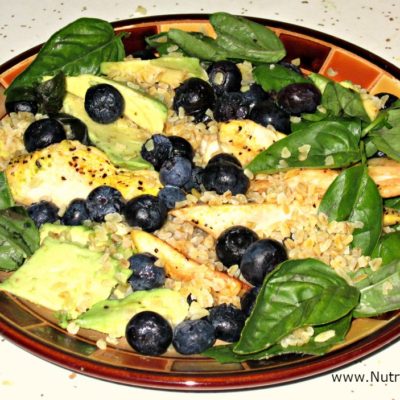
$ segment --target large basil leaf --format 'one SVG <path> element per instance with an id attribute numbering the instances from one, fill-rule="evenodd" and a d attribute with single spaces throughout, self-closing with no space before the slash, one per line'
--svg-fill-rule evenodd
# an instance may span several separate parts
<path id="1" fill-rule="evenodd" d="M 275 62 L 280 60 L 285 56 L 286 52 L 282 43 L 275 33 L 264 26 L 253 22 L 241 17 L 234 16 L 226 13 L 215 13 L 210 16 L 210 21 L 217 33 L 216 39 L 207 36 L 192 32 L 187 32 L 177 29 L 172 29 L 167 32 L 167 39 L 159 35 L 152 38 L 148 43 L 154 47 L 159 48 L 164 53 L 167 49 L 166 44 L 169 48 L 172 43 L 176 44 L 181 51 L 188 55 L 207 61 L 216 61 L 228 59 L 245 60 L 256 62 Z M 161 43 L 167 40 L 165 45 Z"/>
<path id="2" fill-rule="evenodd" d="M 330 267 L 320 261 L 313 259 L 289 260 L 279 265 L 264 281 L 256 300 L 255 306 L 242 331 L 241 338 L 234 347 L 234 352 L 238 354 L 256 353 L 268 348 L 298 328 L 310 325 L 321 325 L 335 321 L 349 313 L 358 304 L 359 294 L 357 289 L 351 286 Z"/>
<path id="3" fill-rule="evenodd" d="M 380 239 L 371 255 L 371 258 L 382 258 L 382 264 L 385 265 L 390 263 L 393 261 L 400 260 L 400 232 L 395 232 L 383 235 Z"/>
<path id="4" fill-rule="evenodd" d="M 295 83 L 305 83 L 310 81 L 303 76 L 293 71 L 278 64 L 273 65 L 261 65 L 256 67 L 253 71 L 253 75 L 256 83 L 260 84 L 265 91 L 272 91 L 270 90 L 278 91 L 290 84 Z"/>
<path id="5" fill-rule="evenodd" d="M 321 121 L 310 124 L 306 128 L 298 130 L 284 138 L 276 142 L 266 150 L 262 152 L 254 158 L 247 167 L 254 173 L 274 173 L 278 171 L 283 171 L 293 168 L 336 168 L 345 167 L 359 161 L 361 157 L 356 137 L 342 123 L 335 121 Z M 310 149 L 305 160 L 301 157 L 301 150 L 304 145 L 309 145 Z M 285 148 L 290 151 L 290 156 L 285 158 L 281 157 L 285 154 Z"/>
<path id="6" fill-rule="evenodd" d="M 0 210 L 6 209 L 13 206 L 14 205 L 14 201 L 11 194 L 7 181 L 6 177 L 4 173 L 5 172 L 0 172 Z"/>
<path id="7" fill-rule="evenodd" d="M 320 204 L 319 211 L 324 213 L 328 216 L 329 220 L 341 221 L 360 222 L 364 223 L 362 228 L 356 228 L 353 232 L 353 239 L 352 246 L 361 248 L 364 255 L 370 255 L 379 239 L 382 228 L 382 218 L 383 212 L 382 199 L 374 181 L 368 176 L 367 167 L 360 165 L 345 170 L 334 180 L 326 192 Z"/>
<path id="8" fill-rule="evenodd" d="M 369 317 L 379 315 L 389 311 L 400 309 L 400 260 L 398 259 L 388 264 L 381 266 L 377 271 L 367 274 L 366 278 L 354 284 L 360 289 L 360 301 L 353 313 L 354 317 Z"/>
<path id="9" fill-rule="evenodd" d="M 122 60 L 125 55 L 124 48 L 120 36 L 116 36 L 112 27 L 108 22 L 99 19 L 89 18 L 81 18 L 66 26 L 52 35 L 42 48 L 36 58 L 29 67 L 14 80 L 6 92 L 8 96 L 12 96 L 12 92 L 17 88 L 26 87 L 32 87 L 41 81 L 42 77 L 48 75 L 52 76 L 62 70 L 65 75 L 98 74 L 100 71 L 100 64 L 104 61 L 117 61 Z"/>
<path id="10" fill-rule="evenodd" d="M 39 246 L 39 232 L 34 223 L 23 207 L 13 207 L 0 211 L 0 270 L 11 271 L 16 270 L 23 263 L 25 259 L 31 256 Z"/>
<path id="11" fill-rule="evenodd" d="M 232 54 L 232 58 L 238 58 L 253 61 L 266 62 L 266 63 L 279 61 L 286 55 L 286 51 L 281 41 L 274 32 L 262 25 L 241 17 L 234 16 L 230 14 L 221 12 L 210 15 L 210 22 L 217 33 L 217 41 L 220 46 Z"/>
<path id="12" fill-rule="evenodd" d="M 249 354 L 238 354 L 233 351 L 234 344 L 215 346 L 202 353 L 204 356 L 216 359 L 219 362 L 224 363 L 241 362 L 251 360 L 256 360 L 267 359 L 279 355 L 295 353 L 299 354 L 322 355 L 329 351 L 333 345 L 337 344 L 343 341 L 351 325 L 352 316 L 351 313 L 331 323 L 313 327 L 314 333 L 309 342 L 303 345 L 295 345 L 284 347 L 278 343 L 260 352 Z M 318 336 L 330 331 L 334 331 L 334 335 L 325 341 L 318 341 Z"/>
<path id="13" fill-rule="evenodd" d="M 317 118 L 320 118 L 316 121 L 332 122 L 336 122 L 340 124 L 345 128 L 349 130 L 354 136 L 357 142 L 361 139 L 362 127 L 362 122 L 359 118 L 339 117 L 332 116 L 328 114 L 320 113 Z M 307 118 L 313 114 L 307 114 L 306 116 L 302 115 L 302 119 L 300 122 L 291 124 L 292 132 L 302 129 L 307 129 L 315 122 L 313 119 L 309 120 Z"/>

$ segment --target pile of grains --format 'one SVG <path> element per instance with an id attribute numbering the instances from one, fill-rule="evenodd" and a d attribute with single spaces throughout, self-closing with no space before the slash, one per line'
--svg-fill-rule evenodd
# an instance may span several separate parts
<path id="1" fill-rule="evenodd" d="M 22 112 L 24 113 L 12 113 L 4 117 L 0 122 L 0 170 L 4 170 L 12 158 L 22 154 L 26 154 L 25 147 L 23 141 L 23 133 L 32 122 L 39 118 L 30 113 Z"/>

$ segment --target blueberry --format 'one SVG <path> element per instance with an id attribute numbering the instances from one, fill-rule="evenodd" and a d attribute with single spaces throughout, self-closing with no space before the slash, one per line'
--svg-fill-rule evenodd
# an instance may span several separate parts
<path id="1" fill-rule="evenodd" d="M 191 193 L 193 189 L 198 191 L 199 192 L 201 191 L 202 179 L 202 177 L 204 169 L 198 166 L 193 166 L 192 169 L 191 177 L 190 177 L 189 181 L 184 184 L 183 188 L 187 193 Z"/>
<path id="2" fill-rule="evenodd" d="M 158 259 L 152 255 L 148 253 L 140 253 L 132 256 L 128 260 L 130 264 L 129 268 L 133 271 L 132 274 L 128 280 L 133 290 L 149 290 L 154 288 L 158 288 L 163 286 L 165 282 L 165 272 L 164 268 L 155 266 L 155 263 Z"/>
<path id="3" fill-rule="evenodd" d="M 174 186 L 181 187 L 190 180 L 192 171 L 192 166 L 191 162 L 187 159 L 179 156 L 173 156 L 162 164 L 159 175 L 161 183 L 165 185 L 170 185 Z"/>
<path id="4" fill-rule="evenodd" d="M 27 211 L 30 217 L 34 222 L 37 227 L 39 227 L 45 223 L 52 223 L 58 220 L 58 207 L 52 203 L 47 201 L 39 201 L 41 202 L 35 203 L 28 207 Z"/>
<path id="5" fill-rule="evenodd" d="M 250 107 L 248 102 L 241 92 L 232 92 L 230 93 L 226 93 L 224 94 L 216 100 L 213 112 L 214 119 L 219 122 L 223 122 L 233 120 L 239 120 L 246 119 L 250 111 Z"/>
<path id="6" fill-rule="evenodd" d="M 86 205 L 90 215 L 90 219 L 96 222 L 100 222 L 104 221 L 104 217 L 108 214 L 115 213 L 121 213 L 123 206 L 123 199 L 121 193 L 116 189 L 107 185 L 103 185 L 96 188 L 90 192 L 88 196 L 86 201 Z"/>
<path id="7" fill-rule="evenodd" d="M 228 267 L 235 264 L 239 264 L 245 251 L 250 245 L 258 240 L 258 236 L 255 232 L 244 226 L 234 226 L 223 231 L 217 239 L 216 248 L 216 253 L 218 258 L 224 265 Z"/>
<path id="8" fill-rule="evenodd" d="M 64 125 L 68 125 L 70 129 L 71 133 L 67 134 L 67 138 L 70 140 L 76 140 L 80 141 L 83 145 L 89 145 L 91 144 L 89 139 L 87 126 L 79 119 L 71 115 L 64 113 L 49 113 L 49 117 L 53 118 L 57 120 Z"/>
<path id="9" fill-rule="evenodd" d="M 86 201 L 82 199 L 75 199 L 70 203 L 65 212 L 61 220 L 61 222 L 65 225 L 71 226 L 75 226 L 82 225 L 85 220 L 90 220 L 89 212 L 86 206 Z"/>
<path id="10" fill-rule="evenodd" d="M 253 288 L 246 292 L 242 297 L 240 301 L 241 305 L 241 308 L 247 318 L 250 315 L 252 310 L 253 310 L 257 296 L 259 292 L 259 287 L 253 287 Z"/>
<path id="11" fill-rule="evenodd" d="M 146 49 L 138 50 L 132 52 L 132 56 L 135 58 L 139 58 L 142 60 L 146 60 L 155 59 L 156 57 L 156 56 L 153 49 L 149 47 L 144 48 Z"/>
<path id="12" fill-rule="evenodd" d="M 63 125 L 55 119 L 51 118 L 46 118 L 32 122 L 24 132 L 24 143 L 25 147 L 28 152 L 32 152 L 39 149 L 42 149 L 52 144 L 61 142 L 61 141 L 66 139 L 66 134 Z"/>
<path id="13" fill-rule="evenodd" d="M 207 71 L 210 83 L 212 86 L 216 95 L 219 96 L 227 92 L 235 92 L 240 90 L 241 86 L 242 75 L 239 69 L 236 64 L 230 61 L 218 61 L 213 63 L 208 67 Z"/>
<path id="14" fill-rule="evenodd" d="M 172 156 L 180 156 L 188 159 L 189 160 L 193 160 L 194 155 L 194 151 L 190 143 L 185 139 L 181 137 L 177 136 L 170 136 L 168 137 L 172 144 Z"/>
<path id="15" fill-rule="evenodd" d="M 255 286 L 261 286 L 266 275 L 272 271 L 276 266 L 284 261 L 288 258 L 284 246 L 280 243 L 272 239 L 262 239 L 255 242 L 249 246 L 243 255 L 240 265 L 240 269 L 243 276 L 246 280 Z"/>
<path id="16" fill-rule="evenodd" d="M 261 102 L 266 100 L 273 99 L 273 93 L 269 92 L 265 92 L 260 85 L 253 83 L 255 84 L 251 84 L 249 90 L 246 91 L 242 93 L 244 100 L 248 105 L 250 110 L 257 104 L 261 103 Z"/>
<path id="17" fill-rule="evenodd" d="M 158 229 L 161 228 L 165 221 L 167 216 L 167 209 L 161 200 L 157 197 L 150 195 L 142 195 L 132 199 L 125 205 L 123 213 L 127 222 L 130 226 L 139 227 L 148 232 L 153 232 Z"/>
<path id="18" fill-rule="evenodd" d="M 264 126 L 272 125 L 277 131 L 288 134 L 291 132 L 290 121 L 290 116 L 286 112 L 281 109 L 271 100 L 266 100 L 254 106 L 249 115 L 249 119 Z"/>
<path id="19" fill-rule="evenodd" d="M 385 102 L 383 108 L 384 109 L 390 108 L 398 99 L 400 98 L 390 93 L 384 92 L 382 92 L 380 93 L 375 94 L 376 97 L 381 98 L 385 96 L 387 96 L 387 100 Z"/>
<path id="20" fill-rule="evenodd" d="M 21 88 L 15 87 L 11 93 L 7 95 L 5 103 L 6 113 L 17 112 L 28 112 L 34 114 L 38 113 L 38 107 L 37 94 L 35 90 L 36 89 L 23 87 Z"/>
<path id="21" fill-rule="evenodd" d="M 220 153 L 216 155 L 215 155 L 209 160 L 207 165 L 220 164 L 226 163 L 226 162 L 235 164 L 236 165 L 241 168 L 242 166 L 240 162 L 236 157 L 231 154 L 225 153 Z"/>
<path id="22" fill-rule="evenodd" d="M 38 105 L 36 101 L 32 100 L 20 100 L 18 101 L 6 102 L 5 104 L 7 113 L 16 112 L 28 112 L 34 114 L 38 113 Z"/>
<path id="23" fill-rule="evenodd" d="M 302 113 L 314 113 L 321 101 L 321 93 L 315 85 L 310 83 L 294 83 L 288 85 L 279 91 L 277 98 L 278 105 L 291 115 L 299 115 Z"/>
<path id="24" fill-rule="evenodd" d="M 125 335 L 128 343 L 133 349 L 141 354 L 154 356 L 163 354 L 171 344 L 173 332 L 171 327 L 167 320 L 157 313 L 150 311 L 144 311 L 133 316 L 127 325 Z"/>
<path id="25" fill-rule="evenodd" d="M 221 304 L 210 309 L 209 314 L 207 318 L 214 328 L 215 332 L 215 337 L 226 342 L 235 342 L 240 339 L 240 334 L 244 325 L 246 317 L 243 311 L 237 308 L 230 304 Z"/>
<path id="26" fill-rule="evenodd" d="M 247 192 L 250 183 L 248 177 L 244 174 L 243 170 L 233 163 L 214 163 L 205 167 L 202 178 L 202 182 L 206 190 L 210 191 L 214 191 L 220 194 L 230 191 L 234 195 L 241 193 L 244 194 Z"/>
<path id="27" fill-rule="evenodd" d="M 285 61 L 279 61 L 278 64 L 294 72 L 295 72 L 300 75 L 303 76 L 303 74 L 300 68 L 292 63 Z"/>
<path id="28" fill-rule="evenodd" d="M 177 352 L 181 354 L 188 355 L 197 354 L 202 352 L 213 346 L 216 340 L 214 328 L 211 323 L 206 320 L 187 320 L 182 322 L 175 327 L 172 343 Z"/>
<path id="29" fill-rule="evenodd" d="M 100 84 L 89 87 L 85 95 L 84 106 L 87 113 L 92 120 L 101 124 L 108 124 L 113 122 L 120 118 L 124 109 L 124 99 L 120 92 L 114 87 L 108 84 Z"/>
<path id="30" fill-rule="evenodd" d="M 152 164 L 156 171 L 159 171 L 162 165 L 172 154 L 173 147 L 171 142 L 169 138 L 163 135 L 159 134 L 155 134 L 143 144 L 141 151 L 142 158 Z"/>
<path id="31" fill-rule="evenodd" d="M 185 81 L 175 90 L 175 94 L 173 102 L 173 109 L 178 113 L 181 106 L 187 115 L 194 116 L 197 118 L 201 118 L 203 116 L 207 109 L 212 109 L 214 104 L 215 96 L 212 87 L 205 81 L 199 78 L 192 77 Z"/>
<path id="32" fill-rule="evenodd" d="M 186 199 L 186 195 L 184 191 L 180 188 L 173 186 L 167 185 L 159 191 L 158 196 L 160 200 L 165 206 L 168 210 L 175 208 L 175 204 Z"/>

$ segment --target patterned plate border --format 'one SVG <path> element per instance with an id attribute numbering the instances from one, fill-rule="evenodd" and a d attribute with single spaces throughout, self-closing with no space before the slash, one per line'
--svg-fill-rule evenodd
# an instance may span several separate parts
<path id="1" fill-rule="evenodd" d="M 370 354 L 397 340 L 400 336 L 400 313 L 392 313 L 376 319 L 356 319 L 347 338 L 346 344 L 321 357 L 282 357 L 275 361 L 237 363 L 220 365 L 212 360 L 197 357 L 185 358 L 174 355 L 163 357 L 144 357 L 126 349 L 110 347 L 103 352 L 95 346 L 96 335 L 89 331 L 76 336 L 69 335 L 57 326 L 53 318 L 47 311 L 5 293 L 0 293 L 0 333 L 25 349 L 49 361 L 80 373 L 115 382 L 145 387 L 181 390 L 230 390 L 275 385 L 315 376 L 342 367 Z M 313 30 L 291 24 L 257 18 L 251 18 L 274 29 L 284 43 L 288 51 L 287 60 L 300 59 L 303 72 L 319 72 L 339 81 L 348 79 L 366 88 L 373 93 L 388 92 L 400 96 L 400 69 L 366 50 L 335 37 Z M 206 14 L 158 16 L 114 22 L 115 31 L 136 32 L 123 41 L 128 53 L 143 48 L 145 36 L 164 31 L 172 26 L 188 30 L 201 30 L 213 34 Z M 40 48 L 36 46 L 0 66 L 0 83 L 5 89 L 19 73 L 28 66 Z M 5 277 L 0 274 L 0 280 Z"/>

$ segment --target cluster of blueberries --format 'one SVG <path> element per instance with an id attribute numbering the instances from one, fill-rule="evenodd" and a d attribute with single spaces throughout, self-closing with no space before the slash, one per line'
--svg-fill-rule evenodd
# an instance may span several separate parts
<path id="1" fill-rule="evenodd" d="M 178 352 L 185 355 L 201 353 L 213 345 L 217 338 L 226 342 L 234 342 L 238 340 L 246 318 L 251 314 L 256 298 L 265 276 L 279 264 L 287 259 L 286 249 L 278 242 L 270 239 L 259 239 L 257 234 L 248 228 L 241 226 L 235 226 L 223 232 L 217 240 L 216 249 L 218 259 L 227 267 L 238 264 L 243 275 L 254 287 L 241 298 L 241 309 L 235 307 L 231 304 L 223 304 L 209 308 L 209 316 L 195 320 L 186 320 L 177 325 L 173 331 L 167 320 L 157 313 L 147 311 L 136 314 L 129 322 L 126 329 L 126 337 L 129 344 L 138 352 L 149 355 L 158 355 L 164 353 L 171 343 Z M 133 273 L 128 280 L 134 290 L 148 290 L 163 286 L 165 282 L 165 269 L 157 265 L 157 257 L 148 253 L 134 254 L 129 260 Z M 196 300 L 189 296 L 188 303 Z"/>
<path id="2" fill-rule="evenodd" d="M 167 320 L 157 313 L 147 311 L 136 314 L 129 322 L 126 329 L 126 337 L 129 344 L 138 352 L 149 355 L 158 355 L 164 353 L 171 343 L 179 353 L 188 355 L 200 353 L 213 345 L 217 338 L 229 342 L 233 342 L 238 340 L 246 318 L 245 312 L 231 305 L 223 304 L 210 308 L 207 318 L 195 320 L 186 320 L 177 325 L 173 331 Z M 163 286 L 165 281 L 165 273 L 163 268 L 156 265 L 157 258 L 149 253 L 140 253 L 132 256 L 129 260 L 133 273 L 129 280 L 133 290 L 147 290 Z M 195 301 L 190 295 L 187 303 Z"/>
<path id="3" fill-rule="evenodd" d="M 265 92 L 259 84 L 251 84 L 249 90 L 241 92 L 242 75 L 236 64 L 230 61 L 219 61 L 211 64 L 207 70 L 210 84 L 199 78 L 191 78 L 182 83 L 176 90 L 173 105 L 174 110 L 178 113 L 180 108 L 184 109 L 186 115 L 193 116 L 197 122 L 206 122 L 210 120 L 207 110 L 212 110 L 214 120 L 221 122 L 237 119 L 250 119 L 264 126 L 271 125 L 277 130 L 287 134 L 291 132 L 290 115 L 299 115 L 304 112 L 314 112 L 321 101 L 321 93 L 315 85 L 306 82 L 290 84 L 277 93 L 273 91 Z M 303 74 L 297 67 L 290 63 L 280 62 L 281 65 L 292 70 L 301 75 Z"/>

